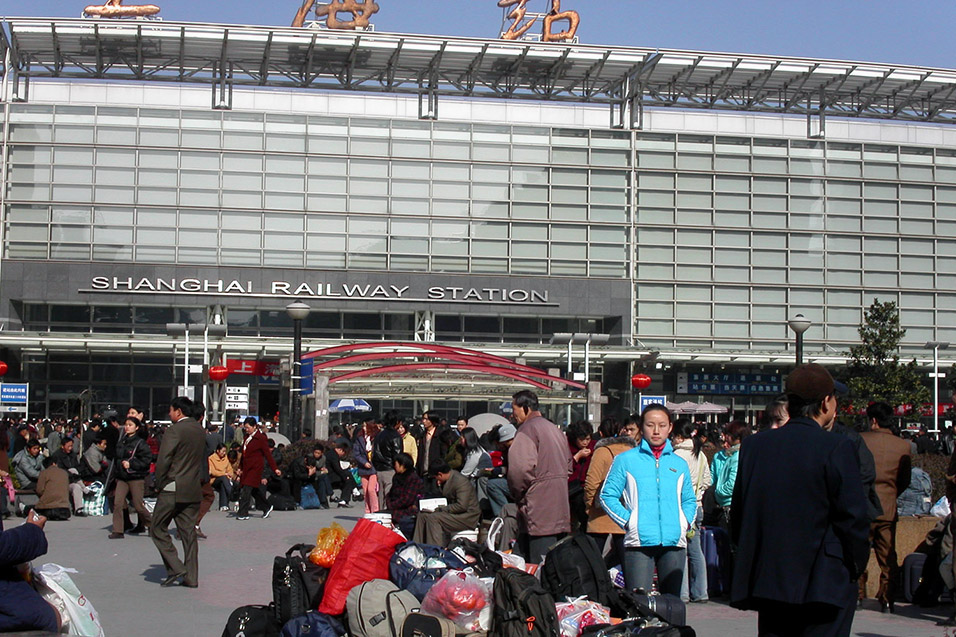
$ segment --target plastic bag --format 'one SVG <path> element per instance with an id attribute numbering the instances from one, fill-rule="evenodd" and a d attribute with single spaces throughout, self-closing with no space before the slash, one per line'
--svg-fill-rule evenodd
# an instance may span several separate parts
<path id="1" fill-rule="evenodd" d="M 469 632 L 488 631 L 491 619 L 492 591 L 491 580 L 485 581 L 463 571 L 450 571 L 443 576 L 428 592 L 423 601 L 421 608 L 423 612 L 447 618 L 463 629 Z"/>
<path id="2" fill-rule="evenodd" d="M 936 517 L 943 518 L 951 514 L 950 504 L 947 497 L 944 496 L 937 501 L 930 510 L 930 514 Z"/>
<path id="3" fill-rule="evenodd" d="M 316 544 L 315 548 L 309 553 L 309 559 L 312 563 L 325 568 L 331 568 L 343 546 L 348 535 L 347 531 L 343 527 L 337 523 L 333 523 L 332 525 L 321 529 L 317 535 Z"/>
<path id="4" fill-rule="evenodd" d="M 610 623 L 610 610 L 606 607 L 591 601 L 584 597 L 579 597 L 568 602 L 555 604 L 562 637 L 578 637 L 585 628 L 593 625 Z"/>
<path id="5" fill-rule="evenodd" d="M 33 571 L 34 585 L 41 596 L 58 610 L 69 635 L 80 635 L 90 637 L 104 637 L 104 632 L 97 612 L 77 587 L 68 573 L 77 573 L 76 569 L 68 569 L 56 564 L 48 563 Z"/>

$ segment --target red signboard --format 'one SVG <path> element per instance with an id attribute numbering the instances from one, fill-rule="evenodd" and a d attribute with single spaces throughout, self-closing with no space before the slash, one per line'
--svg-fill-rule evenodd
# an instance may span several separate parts
<path id="1" fill-rule="evenodd" d="M 231 374 L 276 377 L 280 376 L 280 361 L 276 359 L 274 360 L 243 360 L 231 359 L 226 361 L 226 366 Z"/>
<path id="2" fill-rule="evenodd" d="M 911 411 L 912 407 L 909 403 L 898 407 L 894 410 L 897 416 L 902 416 L 906 415 Z M 954 403 L 938 403 L 938 413 L 942 416 L 948 411 L 954 408 Z M 933 416 L 932 403 L 926 403 L 921 406 L 921 416 Z"/>

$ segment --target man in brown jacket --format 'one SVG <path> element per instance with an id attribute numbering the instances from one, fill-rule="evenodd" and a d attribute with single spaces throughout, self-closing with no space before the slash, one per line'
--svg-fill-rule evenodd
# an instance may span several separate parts
<path id="1" fill-rule="evenodd" d="M 871 430 L 862 434 L 864 442 L 874 458 L 876 470 L 875 488 L 882 507 L 882 513 L 871 524 L 871 540 L 881 572 L 879 588 L 876 596 L 883 612 L 894 612 L 894 594 L 893 585 L 896 580 L 897 560 L 895 541 L 897 518 L 897 496 L 909 486 L 911 472 L 910 444 L 894 435 L 889 425 L 894 411 L 886 402 L 877 402 L 868 407 L 866 413 Z M 865 571 L 861 578 L 861 599 L 864 594 L 867 576 Z"/>
<path id="2" fill-rule="evenodd" d="M 194 403 L 188 397 L 180 396 L 171 401 L 169 416 L 173 424 L 164 432 L 157 460 L 155 474 L 155 484 L 158 495 L 149 530 L 154 543 L 161 554 L 167 574 L 161 585 L 165 587 L 171 586 L 181 579 L 182 585 L 193 588 L 198 587 L 198 548 L 196 527 L 202 494 L 203 468 L 207 462 L 204 430 L 193 417 Z M 171 540 L 168 527 L 174 518 L 184 551 L 184 557 L 181 561 Z"/>
<path id="3" fill-rule="evenodd" d="M 537 397 L 532 391 L 524 390 L 515 394 L 512 399 L 513 413 L 518 429 L 509 451 L 509 464 L 507 479 L 511 493 L 518 506 L 520 533 L 518 544 L 526 560 L 537 565 L 551 546 L 563 535 L 570 532 L 570 509 L 568 495 L 568 478 L 571 468 L 571 457 L 566 438 L 559 428 L 540 414 Z"/>

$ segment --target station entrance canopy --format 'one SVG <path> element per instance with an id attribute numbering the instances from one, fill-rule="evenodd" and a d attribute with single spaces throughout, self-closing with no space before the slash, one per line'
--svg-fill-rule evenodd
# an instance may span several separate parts
<path id="1" fill-rule="evenodd" d="M 542 402 L 585 402 L 587 388 L 584 384 L 549 374 L 543 370 L 518 363 L 513 360 L 471 349 L 421 342 L 371 342 L 347 344 L 314 351 L 303 355 L 303 361 L 312 361 L 313 376 L 324 375 L 329 377 L 329 397 L 355 397 L 380 399 L 431 400 L 505 400 L 521 389 L 533 390 Z"/>
<path id="2" fill-rule="evenodd" d="M 956 118 L 956 71 L 920 67 L 772 56 L 447 37 L 306 29 L 163 22 L 107 22 L 95 20 L 8 19 L 0 30 L 0 61 L 5 78 L 12 82 L 14 99 L 26 99 L 31 78 L 70 78 L 121 81 L 196 83 L 212 86 L 212 107 L 231 109 L 233 86 L 304 88 L 418 95 L 422 119 L 438 119 L 438 97 L 488 98 L 609 104 L 611 126 L 641 128 L 645 106 L 796 114 L 822 118 L 828 116 L 952 123 Z"/>

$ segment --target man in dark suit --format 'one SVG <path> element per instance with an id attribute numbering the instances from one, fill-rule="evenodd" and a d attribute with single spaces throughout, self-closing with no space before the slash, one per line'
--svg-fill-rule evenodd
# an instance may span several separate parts
<path id="1" fill-rule="evenodd" d="M 849 439 L 825 431 L 837 414 L 836 386 L 828 371 L 816 363 L 799 366 L 787 377 L 786 388 L 790 418 L 786 426 L 748 437 L 742 444 L 731 510 L 731 533 L 738 550 L 731 594 L 732 607 L 758 611 L 758 631 L 760 635 L 849 635 L 856 603 L 858 575 L 865 569 L 869 553 L 869 516 L 861 480 L 857 453 Z"/>
<path id="2" fill-rule="evenodd" d="M 157 492 L 157 499 L 150 528 L 150 534 L 162 557 L 167 573 L 162 586 L 171 586 L 180 580 L 183 586 L 198 588 L 198 548 L 196 527 L 202 493 L 202 470 L 207 461 L 205 450 L 205 432 L 193 417 L 194 402 L 184 395 L 173 399 L 169 409 L 169 417 L 173 424 L 164 433 L 157 459 L 155 473 L 155 485 Z M 171 540 L 168 528 L 174 518 L 184 551 L 184 561 L 180 560 L 178 553 Z"/>
<path id="3" fill-rule="evenodd" d="M 895 599 L 893 587 L 897 577 L 898 561 L 896 552 L 897 498 L 909 485 L 911 476 L 911 453 L 909 443 L 896 436 L 891 428 L 891 421 L 894 412 L 891 406 L 884 402 L 875 402 L 866 409 L 870 430 L 860 435 L 875 459 L 875 489 L 880 501 L 882 510 L 871 525 L 871 536 L 876 558 L 881 570 L 879 586 L 876 597 L 880 602 L 882 612 L 893 612 Z M 866 572 L 861 579 L 861 597 L 866 585 Z"/>

